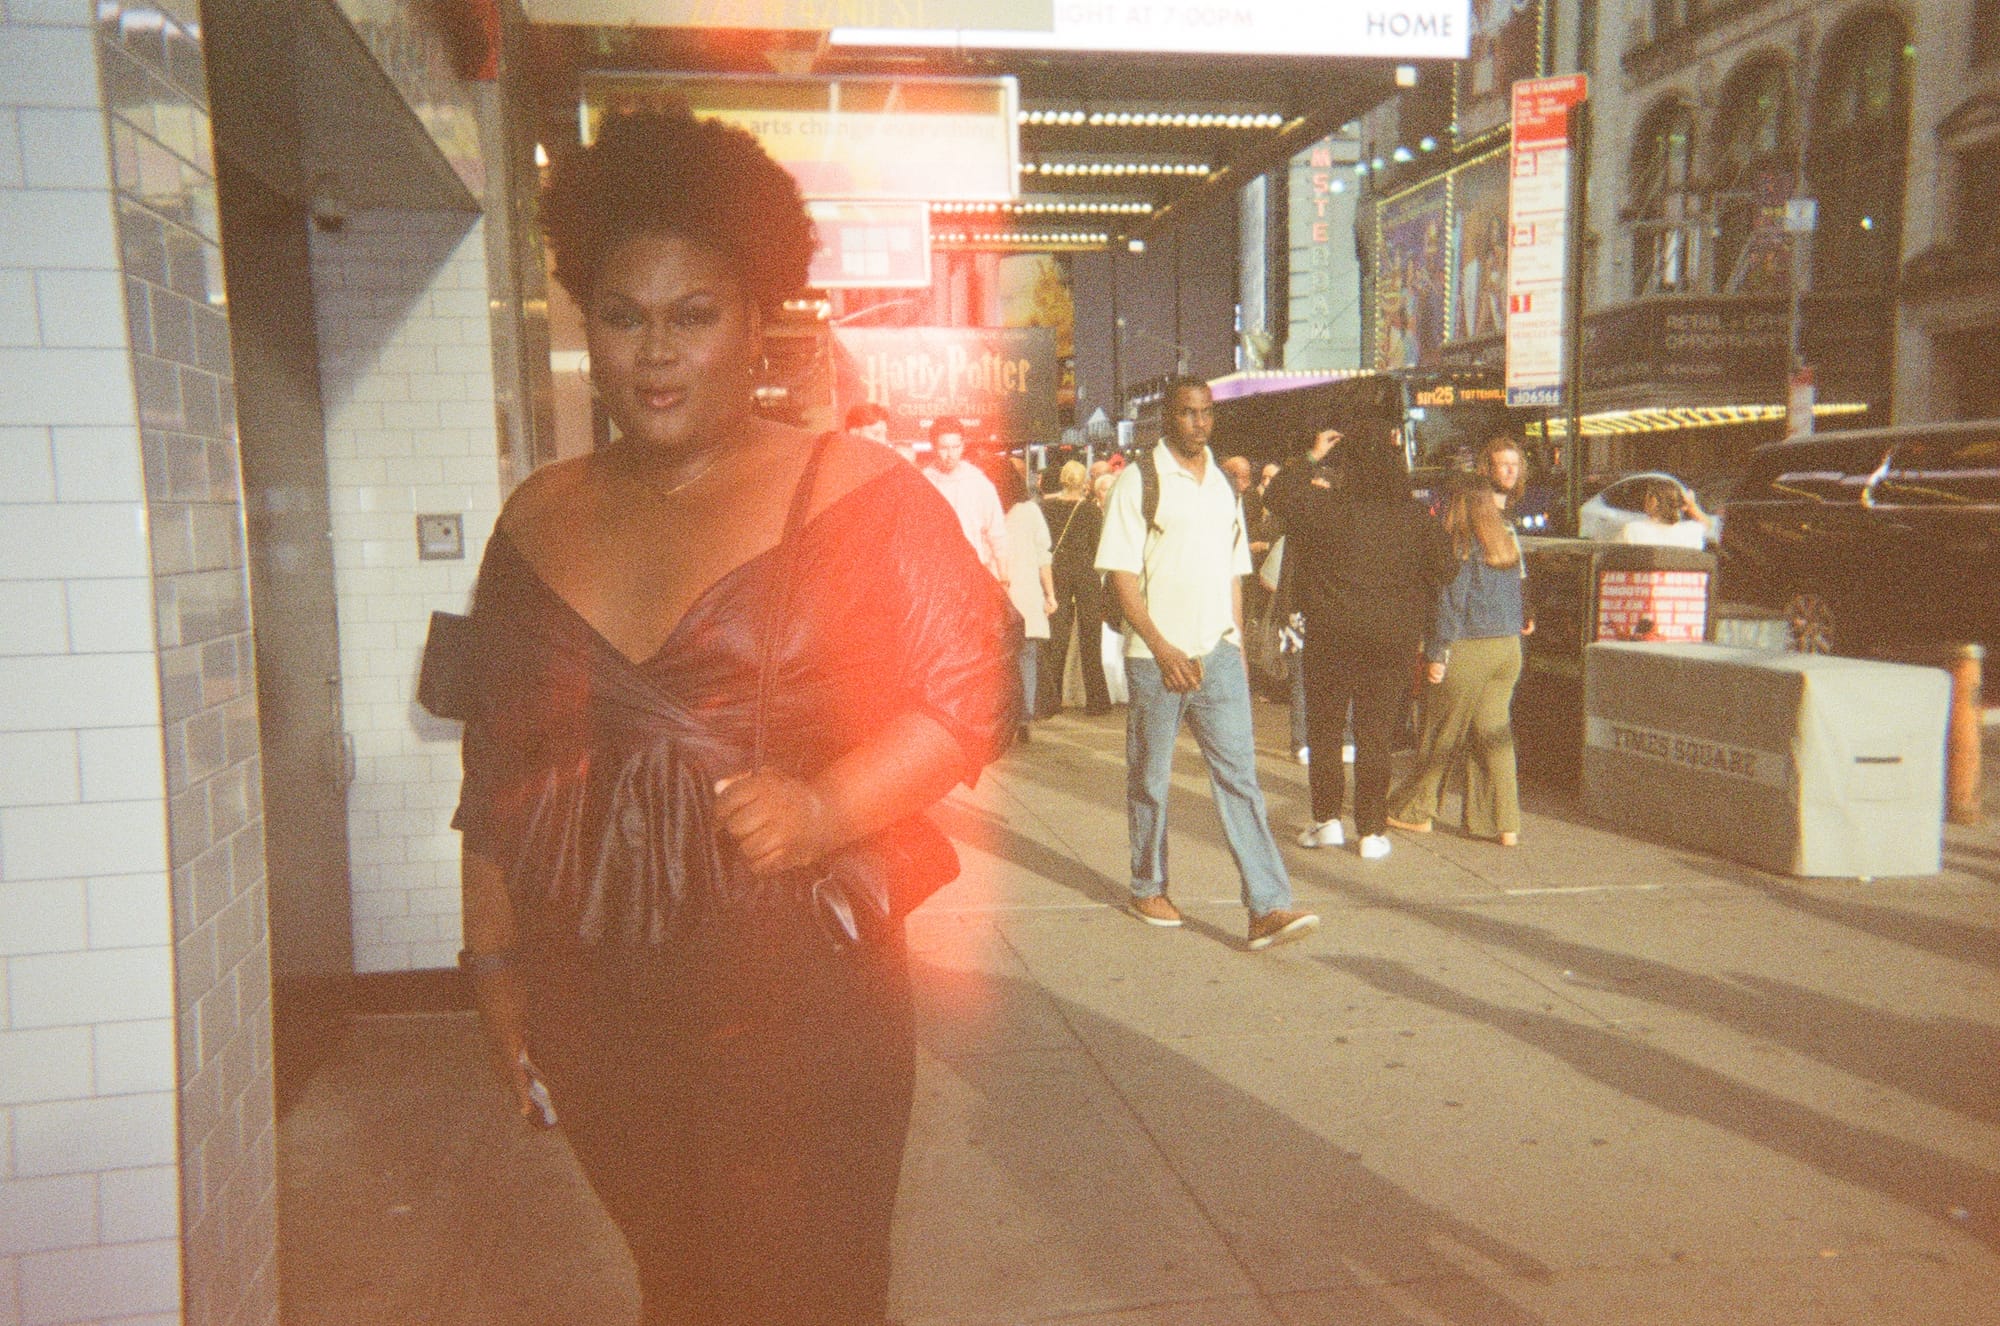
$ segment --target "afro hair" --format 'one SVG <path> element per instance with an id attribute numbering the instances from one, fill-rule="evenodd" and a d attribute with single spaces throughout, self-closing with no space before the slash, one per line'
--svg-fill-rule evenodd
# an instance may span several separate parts
<path id="1" fill-rule="evenodd" d="M 795 181 L 748 132 L 713 119 L 698 119 L 684 106 L 672 109 L 626 112 L 605 116 L 594 144 L 565 152 L 555 163 L 543 193 L 542 219 L 556 279 L 581 306 L 589 307 L 597 278 L 609 256 L 622 243 L 638 234 L 673 234 L 721 254 L 750 300 L 768 314 L 803 289 L 818 240 Z"/>

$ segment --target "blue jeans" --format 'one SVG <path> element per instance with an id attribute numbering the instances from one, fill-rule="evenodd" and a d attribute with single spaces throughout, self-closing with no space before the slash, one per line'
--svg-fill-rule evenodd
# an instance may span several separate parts
<path id="1" fill-rule="evenodd" d="M 1206 762 L 1224 834 L 1242 878 L 1242 900 L 1254 916 L 1291 905 L 1290 883 L 1267 819 L 1265 803 L 1257 781 L 1251 705 L 1246 668 L 1239 648 L 1224 641 L 1202 660 L 1202 684 L 1193 692 L 1178 694 L 1164 688 L 1157 663 L 1150 657 L 1128 657 L 1127 792 L 1133 895 L 1142 897 L 1162 895 L 1167 887 L 1167 808 L 1174 747 L 1183 718 L 1188 721 Z"/>
<path id="2" fill-rule="evenodd" d="M 1044 639 L 1029 638 L 1024 640 L 1017 653 L 1017 667 L 1022 688 L 1023 704 L 1020 710 L 1020 722 L 1024 727 L 1035 714 L 1038 690 L 1038 669 L 1040 648 L 1047 643 Z"/>

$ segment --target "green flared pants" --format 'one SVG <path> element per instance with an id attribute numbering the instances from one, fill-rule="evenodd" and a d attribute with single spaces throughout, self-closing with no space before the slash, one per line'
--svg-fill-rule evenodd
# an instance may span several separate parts
<path id="1" fill-rule="evenodd" d="M 1435 818 L 1447 774 L 1462 757 L 1465 769 L 1464 829 L 1471 837 L 1492 838 L 1521 830 L 1515 745 L 1511 721 L 1511 699 L 1523 665 L 1519 636 L 1459 640 L 1452 644 L 1444 681 L 1426 688 L 1422 705 L 1422 725 L 1417 762 L 1389 799 L 1389 817 L 1403 822 L 1428 822 Z"/>

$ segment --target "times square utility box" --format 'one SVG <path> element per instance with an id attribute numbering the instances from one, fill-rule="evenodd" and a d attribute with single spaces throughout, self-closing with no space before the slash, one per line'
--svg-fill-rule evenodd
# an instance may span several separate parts
<path id="1" fill-rule="evenodd" d="M 1602 643 L 1586 649 L 1582 783 L 1585 810 L 1625 827 L 1777 873 L 1825 877 L 1934 875 L 1941 868 L 1945 744 L 1950 698 L 1950 678 L 1942 670 L 1832 656 L 1753 650 L 1710 644 Z"/>

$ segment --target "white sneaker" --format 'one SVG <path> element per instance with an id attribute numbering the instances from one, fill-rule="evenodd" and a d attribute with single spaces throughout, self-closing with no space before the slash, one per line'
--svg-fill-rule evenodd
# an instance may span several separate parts
<path id="1" fill-rule="evenodd" d="M 1355 757 L 1355 748 L 1353 743 L 1349 742 L 1343 744 L 1342 754 L 1343 762 L 1350 765 L 1354 763 Z"/>
<path id="2" fill-rule="evenodd" d="M 1384 834 L 1366 835 L 1359 842 L 1357 851 L 1361 858 L 1368 860 L 1377 860 L 1387 857 L 1391 851 L 1391 842 Z"/>
<path id="3" fill-rule="evenodd" d="M 1299 746 L 1295 752 L 1296 762 L 1304 767 L 1310 764 L 1310 748 L 1305 746 Z"/>
<path id="4" fill-rule="evenodd" d="M 1344 829 L 1340 820 L 1335 819 L 1316 823 L 1301 831 L 1297 837 L 1299 845 L 1308 849 L 1331 846 L 1336 847 L 1344 844 Z"/>

